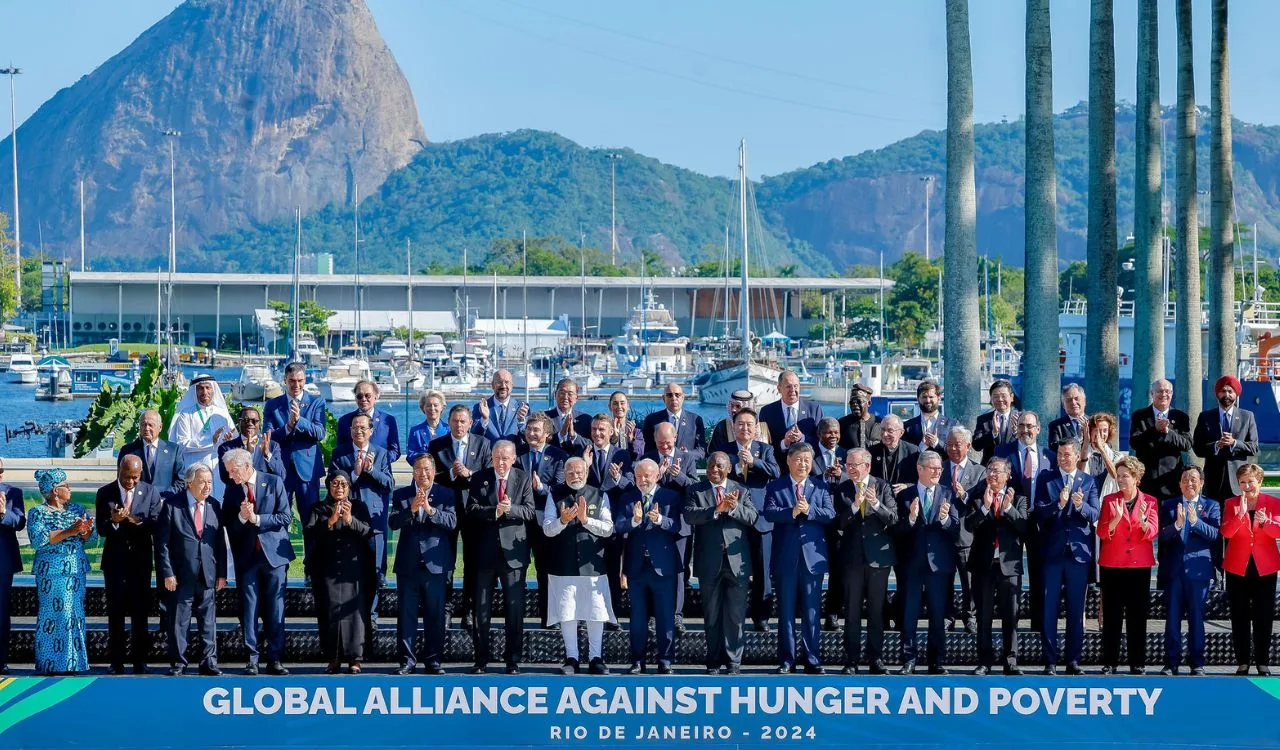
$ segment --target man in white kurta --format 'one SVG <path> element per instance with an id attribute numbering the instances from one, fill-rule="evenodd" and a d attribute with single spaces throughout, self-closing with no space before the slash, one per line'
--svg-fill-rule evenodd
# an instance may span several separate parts
<path id="1" fill-rule="evenodd" d="M 223 496 L 224 485 L 217 467 L 217 449 L 221 443 L 234 437 L 236 432 L 223 395 L 214 378 L 209 375 L 199 375 L 192 380 L 190 386 L 177 406 L 169 431 L 169 439 L 180 446 L 183 468 L 189 468 L 195 465 L 203 465 L 210 469 L 214 482 L 212 495 L 220 500 Z"/>
<path id="2" fill-rule="evenodd" d="M 565 465 L 565 484 L 553 489 L 552 502 L 547 502 L 542 519 L 543 532 L 551 539 L 552 557 L 548 571 L 548 625 L 560 624 L 566 657 L 562 672 L 567 675 L 575 674 L 579 668 L 578 621 L 586 621 L 591 674 L 610 674 L 602 656 L 604 623 L 616 621 L 612 606 L 605 562 L 606 543 L 614 528 L 607 497 L 596 488 L 587 485 L 588 465 L 582 458 L 570 458 Z"/>

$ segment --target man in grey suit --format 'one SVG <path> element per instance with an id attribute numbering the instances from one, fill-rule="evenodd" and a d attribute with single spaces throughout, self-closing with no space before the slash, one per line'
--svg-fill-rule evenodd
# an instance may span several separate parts
<path id="1" fill-rule="evenodd" d="M 884 608 L 887 597 L 889 573 L 895 560 L 893 530 L 897 520 L 897 508 L 889 484 L 870 475 L 870 454 L 865 448 L 855 448 L 846 455 L 846 479 L 835 488 L 836 524 L 842 528 L 843 536 L 836 565 L 843 569 L 845 614 L 844 641 L 846 656 L 844 674 L 856 674 L 861 650 L 861 622 L 865 596 L 868 627 L 867 659 L 872 674 L 881 675 L 887 673 L 883 660 Z"/>
<path id="2" fill-rule="evenodd" d="M 194 464 L 184 475 L 187 490 L 169 497 L 161 513 L 156 532 L 158 573 L 170 598 L 167 643 L 171 663 L 170 676 L 183 676 L 187 665 L 186 652 L 189 626 L 194 611 L 203 646 L 199 673 L 206 676 L 222 675 L 217 662 L 215 593 L 225 587 L 227 575 L 227 541 L 220 519 L 220 505 L 218 499 L 211 497 L 213 478 L 211 470 L 203 464 Z"/>
<path id="3" fill-rule="evenodd" d="M 967 499 L 971 490 L 985 480 L 986 472 L 982 465 L 972 459 L 972 435 L 966 427 L 957 424 L 949 432 L 946 439 L 947 460 L 944 465 L 943 483 L 949 485 L 956 503 L 960 506 L 960 514 L 962 518 L 968 513 Z M 976 633 L 977 623 L 975 617 L 968 565 L 969 554 L 973 543 L 973 534 L 962 525 L 956 539 L 956 551 L 957 559 L 956 574 L 959 578 L 961 590 L 961 605 L 957 611 L 949 607 L 948 628 L 954 627 L 957 620 L 971 633 Z"/>
<path id="4" fill-rule="evenodd" d="M 722 666 L 731 674 L 739 674 L 743 651 L 748 585 L 752 570 L 749 536 L 758 515 L 749 491 L 740 484 L 727 480 L 731 465 L 729 454 L 718 451 L 712 453 L 708 460 L 705 480 L 689 488 L 683 511 L 683 521 L 693 527 L 695 538 L 693 568 L 702 592 L 707 649 L 707 674 L 719 674 Z"/>
<path id="5" fill-rule="evenodd" d="M 162 494 L 179 492 L 182 488 L 181 476 L 180 447 L 176 443 L 161 438 L 162 426 L 162 418 L 156 410 L 148 409 L 142 413 L 139 424 L 139 437 L 122 448 L 119 455 L 122 459 L 125 455 L 136 455 L 143 461 L 142 482 L 153 486 Z"/>

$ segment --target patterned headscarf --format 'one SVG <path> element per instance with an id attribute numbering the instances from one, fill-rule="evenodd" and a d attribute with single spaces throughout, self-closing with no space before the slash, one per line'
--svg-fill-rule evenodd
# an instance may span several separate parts
<path id="1" fill-rule="evenodd" d="M 58 485 L 67 481 L 67 474 L 62 468 L 54 468 L 52 469 L 39 471 L 35 472 L 35 477 L 38 483 L 39 490 L 42 496 L 48 496 L 53 489 Z"/>

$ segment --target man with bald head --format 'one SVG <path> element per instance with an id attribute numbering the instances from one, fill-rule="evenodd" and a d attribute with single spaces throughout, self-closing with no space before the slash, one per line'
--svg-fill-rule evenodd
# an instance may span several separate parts
<path id="1" fill-rule="evenodd" d="M 695 463 L 705 457 L 706 449 L 704 421 L 701 416 L 685 408 L 685 394 L 682 386 L 676 382 L 665 385 L 663 397 L 666 408 L 649 414 L 644 420 L 642 428 L 646 447 L 654 444 L 656 428 L 662 424 L 669 424 L 673 428 L 676 447 L 683 453 L 689 453 Z"/>
<path id="2" fill-rule="evenodd" d="M 108 648 L 110 656 L 110 672 L 115 675 L 123 675 L 126 657 L 136 674 L 145 674 L 149 649 L 148 624 L 152 590 L 154 549 L 152 535 L 163 501 L 156 488 L 141 481 L 144 465 L 141 458 L 132 453 L 120 457 L 116 480 L 99 488 L 96 494 L 96 524 L 99 535 L 104 541 L 101 565 L 107 596 L 108 624 Z M 126 616 L 130 622 L 130 638 L 126 642 L 125 631 Z"/>
<path id="3" fill-rule="evenodd" d="M 1189 415 L 1172 407 L 1173 387 L 1168 380 L 1161 378 L 1152 383 L 1150 389 L 1151 404 L 1132 413 L 1129 442 L 1131 452 L 1146 468 L 1139 485 L 1140 490 L 1157 498 L 1171 497 L 1179 493 L 1182 473 L 1184 469 L 1183 455 L 1192 451 L 1191 426 Z"/>
<path id="4" fill-rule="evenodd" d="M 513 380 L 511 373 L 505 369 L 499 369 L 494 374 L 491 381 L 492 395 L 477 402 L 472 409 L 472 432 L 485 437 L 492 443 L 503 439 L 515 441 L 524 431 L 530 411 L 530 404 L 512 396 Z"/>
<path id="5" fill-rule="evenodd" d="M 652 450 L 647 451 L 644 457 L 654 462 L 658 467 L 657 485 L 683 498 L 688 489 L 698 482 L 696 466 L 698 454 L 693 450 L 688 450 L 678 445 L 678 436 L 675 426 L 669 422 L 660 422 L 654 426 Z M 688 576 L 691 559 L 691 549 L 688 543 L 691 532 L 690 528 L 681 526 L 677 547 L 680 558 L 680 567 L 677 579 L 675 628 L 678 635 L 683 635 L 685 630 L 682 613 L 685 595 L 685 584 Z"/>

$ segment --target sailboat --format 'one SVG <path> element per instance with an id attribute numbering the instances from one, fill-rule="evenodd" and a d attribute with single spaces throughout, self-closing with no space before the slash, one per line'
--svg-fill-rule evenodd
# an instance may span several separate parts
<path id="1" fill-rule="evenodd" d="M 756 408 L 780 399 L 777 383 L 782 370 L 769 364 L 752 361 L 749 292 L 748 209 L 748 186 L 746 168 L 746 139 L 740 141 L 739 156 L 739 199 L 741 239 L 741 269 L 738 320 L 740 343 L 740 359 L 721 361 L 715 368 L 698 376 L 693 382 L 697 387 L 699 403 L 706 406 L 723 406 L 735 390 L 749 390 L 754 396 Z"/>

